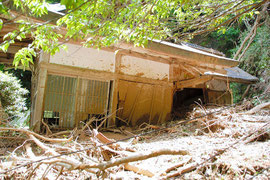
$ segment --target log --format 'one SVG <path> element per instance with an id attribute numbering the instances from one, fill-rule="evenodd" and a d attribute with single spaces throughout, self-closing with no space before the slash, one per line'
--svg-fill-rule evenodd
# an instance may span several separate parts
<path id="1" fill-rule="evenodd" d="M 72 135 L 70 138 L 66 139 L 49 138 L 43 136 L 31 131 L 25 129 L 13 128 L 4 127 L 0 127 L 0 131 L 15 131 L 24 133 L 33 135 L 34 136 L 45 141 L 54 142 L 56 143 L 61 142 L 69 142 L 73 139 Z"/>

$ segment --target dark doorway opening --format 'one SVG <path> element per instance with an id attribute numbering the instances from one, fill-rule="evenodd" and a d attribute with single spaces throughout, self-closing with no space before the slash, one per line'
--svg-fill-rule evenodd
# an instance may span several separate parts
<path id="1" fill-rule="evenodd" d="M 185 89 L 177 91 L 174 93 L 173 102 L 173 112 L 174 118 L 179 119 L 185 118 L 188 112 L 192 111 L 193 107 L 198 103 L 200 104 L 204 104 L 205 102 L 204 96 L 203 89 L 197 88 L 185 88 Z"/>

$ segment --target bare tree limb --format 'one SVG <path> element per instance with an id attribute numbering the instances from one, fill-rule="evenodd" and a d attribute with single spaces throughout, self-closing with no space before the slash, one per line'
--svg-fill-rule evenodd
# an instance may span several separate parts
<path id="1" fill-rule="evenodd" d="M 253 26 L 251 30 L 250 29 L 250 33 L 246 36 L 239 49 L 237 50 L 236 54 L 235 54 L 233 59 L 237 59 L 236 58 L 239 56 L 239 57 L 238 60 L 239 61 L 240 61 L 244 54 L 247 50 L 249 46 L 250 46 L 254 39 L 256 34 L 258 25 L 262 17 L 262 14 L 266 11 L 268 3 L 265 3 L 263 9 L 257 17 Z M 239 55 L 241 53 L 241 52 L 245 46 L 245 45 L 248 40 L 249 40 L 249 42 L 242 54 L 240 56 Z"/>
<path id="2" fill-rule="evenodd" d="M 100 163 L 95 165 L 91 165 L 83 164 L 78 167 L 77 168 L 77 169 L 96 168 L 101 169 L 99 170 L 104 170 L 111 167 L 116 166 L 127 163 L 137 161 L 143 160 L 158 156 L 163 155 L 187 155 L 188 153 L 187 151 L 181 150 L 174 150 L 164 149 L 162 150 L 150 152 L 146 154 L 138 154 L 134 155 L 119 159 L 114 159 L 107 162 Z"/>

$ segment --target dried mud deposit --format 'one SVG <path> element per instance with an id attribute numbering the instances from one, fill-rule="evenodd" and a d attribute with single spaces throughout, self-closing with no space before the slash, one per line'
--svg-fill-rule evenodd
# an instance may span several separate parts
<path id="1" fill-rule="evenodd" d="M 156 126 L 145 124 L 135 131 L 122 127 L 118 129 L 110 129 L 110 133 L 92 128 L 90 122 L 81 129 L 52 134 L 48 126 L 44 125 L 47 129 L 46 135 L 39 135 L 24 129 L 0 127 L 0 146 L 1 150 L 0 165 L 0 179 L 7 179 L 269 179 L 270 175 L 270 110 L 268 105 L 254 112 L 245 111 L 245 105 L 235 107 L 221 110 L 223 107 L 197 107 L 190 113 L 188 118 L 193 120 L 186 123 L 180 120 L 161 126 Z M 115 142 L 112 138 L 119 139 L 128 137 L 144 132 L 146 135 L 119 142 Z M 204 116 L 205 114 L 215 111 L 219 112 Z M 155 133 L 146 133 L 151 131 Z"/>

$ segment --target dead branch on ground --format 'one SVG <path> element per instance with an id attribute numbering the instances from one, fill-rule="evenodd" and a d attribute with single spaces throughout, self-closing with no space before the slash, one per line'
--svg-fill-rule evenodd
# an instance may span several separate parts
<path id="1" fill-rule="evenodd" d="M 70 142 L 73 138 L 74 137 L 67 138 L 69 139 L 65 139 L 49 138 L 45 137 L 36 133 L 35 132 L 20 128 L 21 129 L 17 128 L 12 128 L 4 127 L 0 127 L 0 131 L 15 131 L 24 133 L 29 134 L 31 134 L 45 141 L 58 143 L 59 142 Z"/>
<path id="2" fill-rule="evenodd" d="M 242 114 L 251 115 L 251 114 L 255 114 L 256 113 L 262 109 L 266 108 L 270 108 L 270 102 L 267 102 L 256 106 L 250 110 L 244 113 L 240 113 Z"/>

